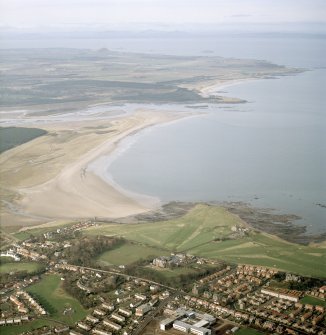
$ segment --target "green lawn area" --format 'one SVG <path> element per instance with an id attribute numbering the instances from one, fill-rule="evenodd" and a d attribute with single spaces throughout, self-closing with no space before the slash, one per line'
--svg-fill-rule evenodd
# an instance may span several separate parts
<path id="1" fill-rule="evenodd" d="M 151 246 L 173 251 L 186 252 L 203 257 L 220 259 L 236 263 L 267 266 L 304 275 L 320 277 L 326 277 L 326 267 L 320 264 L 326 264 L 326 248 L 311 247 L 290 243 L 272 235 L 253 231 L 246 237 L 235 240 L 214 241 L 215 239 L 229 236 L 231 232 L 231 227 L 235 225 L 240 226 L 244 224 L 239 218 L 219 206 L 197 205 L 191 211 L 181 218 L 153 223 L 129 224 L 108 224 L 90 228 L 86 233 L 93 235 L 116 235 Z"/>
<path id="2" fill-rule="evenodd" d="M 279 269 L 303 275 L 319 277 L 326 277 L 326 267 L 320 265 L 326 263 L 326 250 L 321 248 L 312 247 L 299 245 L 287 242 L 268 234 L 252 232 L 249 236 L 238 240 L 233 240 L 211 243 L 206 244 L 192 250 L 193 253 L 210 258 L 219 258 L 230 262 L 265 266 Z"/>
<path id="3" fill-rule="evenodd" d="M 138 244 L 130 243 L 125 243 L 120 246 L 112 250 L 108 251 L 104 253 L 98 258 L 98 262 L 103 265 L 127 265 L 132 263 L 141 259 L 145 259 L 151 256 L 159 256 L 168 255 L 169 252 L 156 248 Z"/>
<path id="4" fill-rule="evenodd" d="M 101 235 L 117 235 L 125 237 L 127 239 L 154 246 L 159 247 L 173 251 L 186 251 L 205 243 L 212 241 L 214 238 L 218 238 L 229 235 L 231 231 L 231 227 L 235 225 L 243 225 L 243 222 L 237 217 L 231 214 L 224 209 L 220 207 L 202 205 L 198 205 L 183 217 L 173 220 L 164 221 L 153 223 L 129 224 L 109 224 L 88 229 L 88 234 Z"/>
<path id="5" fill-rule="evenodd" d="M 86 316 L 87 312 L 76 299 L 71 296 L 64 291 L 61 286 L 61 281 L 60 276 L 56 275 L 45 275 L 41 281 L 31 286 L 27 290 L 28 292 L 37 298 L 37 299 L 44 307 L 50 314 L 51 318 L 71 325 L 78 321 Z M 63 315 L 63 311 L 67 308 L 71 307 L 74 311 L 69 315 Z"/>
<path id="6" fill-rule="evenodd" d="M 40 267 L 41 266 L 37 263 L 33 262 L 11 262 L 9 263 L 5 263 L 0 265 L 0 273 L 8 273 L 13 272 L 26 271 L 30 273 L 31 273 L 39 269 Z"/>
<path id="7" fill-rule="evenodd" d="M 310 296 L 306 296 L 300 300 L 301 303 L 314 305 L 315 306 L 319 306 L 317 305 L 321 306 L 326 307 L 326 301 Z"/>
<path id="8" fill-rule="evenodd" d="M 189 267 L 179 267 L 175 268 L 155 268 L 151 268 L 152 271 L 156 271 L 165 276 L 163 277 L 170 278 L 175 277 L 186 274 L 195 273 L 197 272 L 197 269 Z M 201 270 L 203 269 L 202 267 Z"/>
<path id="9" fill-rule="evenodd" d="M 261 335 L 265 334 L 263 333 L 251 328 L 242 328 L 238 330 L 235 333 L 235 335 Z"/>
<path id="10" fill-rule="evenodd" d="M 39 328 L 44 326 L 51 325 L 55 324 L 55 323 L 48 320 L 41 319 L 37 319 L 30 322 L 27 322 L 21 325 L 6 326 L 2 326 L 0 332 L 1 335 L 12 335 L 21 334 L 24 332 L 31 331 Z"/>
<path id="11" fill-rule="evenodd" d="M 27 239 L 30 238 L 31 235 L 38 236 L 50 231 L 54 231 L 59 228 L 62 228 L 67 227 L 73 224 L 74 224 L 74 222 L 70 222 L 64 221 L 61 224 L 50 226 L 37 227 L 37 228 L 30 229 L 23 231 L 14 233 L 13 236 L 17 239 L 18 239 L 22 241 Z"/>

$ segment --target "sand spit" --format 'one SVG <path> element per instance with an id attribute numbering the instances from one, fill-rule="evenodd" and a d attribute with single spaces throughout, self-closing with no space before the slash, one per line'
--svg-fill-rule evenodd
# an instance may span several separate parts
<path id="1" fill-rule="evenodd" d="M 18 181 L 12 176 L 16 184 L 15 191 L 19 193 L 19 200 L 15 200 L 15 205 L 19 210 L 19 214 L 23 216 L 34 216 L 49 220 L 58 219 L 69 219 L 98 217 L 103 218 L 114 218 L 123 217 L 144 212 L 157 207 L 160 203 L 158 199 L 139 195 L 125 191 L 117 185 L 111 184 L 95 167 L 89 168 L 96 162 L 95 166 L 101 162 L 101 157 L 107 157 L 114 152 L 121 140 L 138 132 L 145 128 L 163 123 L 170 122 L 190 114 L 151 110 L 138 110 L 134 114 L 118 118 L 110 121 L 110 126 L 112 130 L 105 135 L 101 135 L 101 140 L 96 139 L 89 130 L 94 123 L 89 122 L 83 125 L 79 122 L 65 125 L 66 129 L 73 128 L 79 133 L 78 142 L 74 143 L 75 147 L 71 144 L 61 144 L 65 150 L 63 158 L 54 159 L 51 165 L 51 161 L 45 161 L 45 168 L 49 169 L 49 179 L 44 182 L 44 174 L 38 173 L 37 166 L 32 170 L 28 170 L 33 177 L 23 178 Z M 62 131 L 63 125 L 48 124 L 46 128 L 49 132 Z M 108 122 L 103 120 L 103 125 L 97 120 L 94 125 L 99 129 L 107 126 Z M 7 153 L 10 162 L 10 156 L 15 155 L 15 150 L 19 155 L 19 148 Z M 43 141 L 50 141 L 49 136 L 38 140 L 38 145 Z M 28 154 L 28 147 L 32 144 L 26 144 L 27 150 L 24 154 Z M 84 144 L 87 150 L 80 150 Z M 76 155 L 76 151 L 81 153 Z M 103 171 L 103 166 L 99 170 Z"/>

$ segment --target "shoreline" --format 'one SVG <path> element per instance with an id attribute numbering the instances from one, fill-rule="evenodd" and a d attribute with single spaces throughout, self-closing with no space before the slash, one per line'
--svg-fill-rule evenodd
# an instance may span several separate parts
<path id="1" fill-rule="evenodd" d="M 123 217 L 141 213 L 157 208 L 161 203 L 159 199 L 130 191 L 123 188 L 106 175 L 107 165 L 106 159 L 113 159 L 116 151 L 124 140 L 138 134 L 148 128 L 179 120 L 185 117 L 194 116 L 194 113 L 182 114 L 175 112 L 146 111 L 142 110 L 124 118 L 114 135 L 99 145 L 88 151 L 75 162 L 66 166 L 57 176 L 43 183 L 33 187 L 21 188 L 19 192 L 23 198 L 18 203 L 25 215 L 35 215 L 49 219 L 68 219 L 98 217 L 113 218 Z M 112 120 L 114 124 L 118 120 Z"/>
<path id="2" fill-rule="evenodd" d="M 186 105 L 180 105 L 180 112 L 174 105 L 172 109 L 170 105 L 158 107 L 154 104 L 130 104 L 132 111 L 129 111 L 128 104 L 121 108 L 121 114 L 109 119 L 113 127 L 120 122 L 122 126 L 117 126 L 115 134 L 99 145 L 95 146 L 85 154 L 80 156 L 73 164 L 66 165 L 58 175 L 51 179 L 34 187 L 21 188 L 18 190 L 22 197 L 18 202 L 18 206 L 22 208 L 21 216 L 28 216 L 32 215 L 51 220 L 56 219 L 70 219 L 95 217 L 118 218 L 147 212 L 156 208 L 162 204 L 159 198 L 131 191 L 119 185 L 107 171 L 109 166 L 120 153 L 125 150 L 125 142 L 149 128 L 166 125 L 191 117 L 204 115 L 196 110 L 186 109 Z M 208 94 L 212 95 L 225 87 L 237 85 L 255 80 L 268 78 L 246 78 L 219 82 L 201 87 Z M 63 123 L 55 124 L 47 124 L 46 128 L 61 128 Z M 85 127 L 85 122 L 77 119 L 71 122 Z M 105 119 L 94 122 L 98 125 L 109 120 Z M 80 177 L 83 172 L 85 178 Z M 92 109 L 91 105 L 87 110 Z M 128 110 L 124 110 L 126 106 Z"/>

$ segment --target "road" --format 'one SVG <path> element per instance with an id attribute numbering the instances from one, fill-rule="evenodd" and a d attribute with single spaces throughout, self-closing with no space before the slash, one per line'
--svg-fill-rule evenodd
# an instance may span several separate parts
<path id="1" fill-rule="evenodd" d="M 144 278 L 130 275 L 114 271 L 104 270 L 102 270 L 95 268 L 80 266 L 73 265 L 67 264 L 69 266 L 73 266 L 78 268 L 96 272 L 114 275 L 118 275 L 122 277 L 135 279 L 140 280 L 146 282 L 150 284 L 153 284 L 166 289 L 176 292 L 178 291 L 177 289 L 160 283 Z"/>

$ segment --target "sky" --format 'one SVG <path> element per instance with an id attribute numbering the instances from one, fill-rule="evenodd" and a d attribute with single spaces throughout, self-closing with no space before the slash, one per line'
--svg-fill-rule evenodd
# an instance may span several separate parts
<path id="1" fill-rule="evenodd" d="M 166 28 L 242 24 L 273 24 L 288 23 L 292 24 L 305 23 L 326 23 L 326 0 L 0 0 L 0 24 L 2 28 L 39 29 L 59 29 L 70 30 L 87 28 L 92 29 L 127 29 L 134 26 L 145 27 L 157 27 Z"/>

